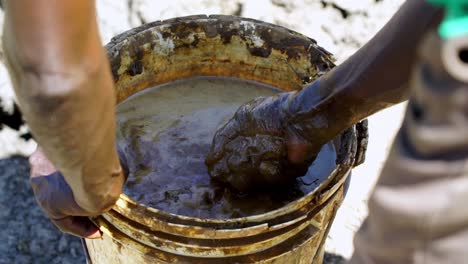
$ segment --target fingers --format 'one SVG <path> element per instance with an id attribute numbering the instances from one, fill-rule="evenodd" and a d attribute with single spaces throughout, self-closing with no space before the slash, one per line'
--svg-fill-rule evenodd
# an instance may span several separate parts
<path id="1" fill-rule="evenodd" d="M 278 131 L 277 118 L 268 107 L 262 108 L 261 114 L 256 115 L 254 110 L 260 105 L 268 105 L 272 103 L 274 98 L 272 97 L 258 97 L 250 102 L 239 107 L 239 108 L 231 119 L 217 131 L 214 137 L 211 148 L 206 160 L 206 164 L 210 165 L 215 163 L 221 159 L 225 153 L 225 147 L 242 133 L 244 135 L 250 134 L 251 135 L 261 134 L 265 133 L 280 134 Z M 267 118 L 274 116 L 274 120 L 267 121 Z"/>
<path id="2" fill-rule="evenodd" d="M 250 137 L 246 137 L 240 136 L 230 141 L 225 146 L 225 151 L 221 159 L 210 165 L 208 169 L 211 177 L 227 183 L 232 187 L 240 191 L 246 191 L 260 185 L 269 184 L 276 184 L 284 181 L 283 174 L 284 164 L 287 158 L 286 153 L 286 147 L 283 139 L 275 136 L 265 135 L 257 135 Z"/>
<path id="3" fill-rule="evenodd" d="M 92 223 L 88 217 L 84 217 L 89 214 L 79 206 L 74 199 L 73 193 L 71 189 L 60 172 L 58 172 L 52 163 L 48 159 L 39 147 L 35 153 L 31 156 L 29 160 L 31 167 L 31 173 L 30 182 L 37 202 L 47 216 L 51 219 L 52 223 L 56 226 L 63 232 L 85 238 L 93 239 L 102 237 L 102 232 Z"/>
<path id="4" fill-rule="evenodd" d="M 266 182 L 277 182 L 281 180 L 277 178 L 281 176 L 281 166 L 279 161 L 265 161 L 260 163 L 259 169 L 259 173 L 265 178 Z"/>
<path id="5" fill-rule="evenodd" d="M 82 209 L 76 202 L 73 195 L 73 192 L 60 173 L 57 171 L 49 175 L 32 177 L 30 181 L 36 200 L 40 206 L 49 218 L 58 219 L 69 215 L 80 216 L 87 216 L 90 214 Z"/>
<path id="6" fill-rule="evenodd" d="M 284 95 L 280 101 L 278 97 L 263 97 L 255 99 L 239 108 L 233 118 L 216 133 L 209 153 L 206 160 L 206 164 L 211 177 L 228 183 L 233 187 L 241 191 L 245 191 L 258 185 L 265 184 L 276 184 L 285 180 L 282 177 L 284 173 L 284 164 L 288 163 L 287 156 L 287 146 L 284 137 L 285 133 L 280 112 L 282 102 L 288 97 Z"/>
<path id="7" fill-rule="evenodd" d="M 72 191 L 60 173 L 55 170 L 55 168 L 40 150 L 35 152 L 30 158 L 31 168 L 31 176 L 30 181 L 36 200 L 47 216 L 52 219 L 52 223 L 56 226 L 63 232 L 85 238 L 93 239 L 102 237 L 101 231 L 86 217 L 82 216 L 66 216 L 69 215 L 86 215 L 87 213 L 76 204 Z"/>
<path id="8" fill-rule="evenodd" d="M 236 137 L 238 129 L 237 121 L 233 118 L 216 132 L 215 136 L 214 136 L 210 151 L 207 156 L 206 163 L 208 166 L 213 164 L 220 160 L 223 157 L 225 145 L 231 140 Z"/>
<path id="9" fill-rule="evenodd" d="M 69 216 L 64 218 L 55 220 L 51 220 L 54 225 L 60 230 L 65 233 L 84 238 L 93 239 L 102 238 L 102 231 L 100 231 L 98 227 L 94 225 L 91 220 L 87 217 L 73 216 Z"/>

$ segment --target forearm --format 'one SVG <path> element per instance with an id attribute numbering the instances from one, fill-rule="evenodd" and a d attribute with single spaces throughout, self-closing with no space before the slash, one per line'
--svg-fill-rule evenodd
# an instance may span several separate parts
<path id="1" fill-rule="evenodd" d="M 309 124 L 306 129 L 314 131 L 304 131 L 304 135 L 314 135 L 311 140 L 321 144 L 335 137 L 338 133 L 370 115 L 385 108 L 406 100 L 408 95 L 407 83 L 417 48 L 417 44 L 431 26 L 438 23 L 442 12 L 421 0 L 411 0 L 406 2 L 377 35 L 346 61 L 321 78 L 311 86 L 304 89 L 291 99 L 288 111 L 292 118 L 291 123 L 300 125 Z"/>
<path id="2" fill-rule="evenodd" d="M 90 212 L 98 212 L 112 205 L 120 193 L 124 179 L 115 148 L 115 130 L 114 109 L 115 99 L 110 71 L 105 53 L 100 42 L 95 16 L 94 1 L 13 0 L 6 2 L 6 13 L 4 35 L 4 47 L 10 73 L 21 110 L 32 132 L 48 157 L 62 173 L 73 191 L 74 197 L 79 205 Z"/>

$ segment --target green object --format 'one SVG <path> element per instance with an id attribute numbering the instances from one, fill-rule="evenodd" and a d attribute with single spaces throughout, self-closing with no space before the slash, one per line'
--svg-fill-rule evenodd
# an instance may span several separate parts
<path id="1" fill-rule="evenodd" d="M 468 34 L 468 0 L 427 0 L 436 5 L 443 6 L 445 10 L 445 16 L 442 22 L 439 27 L 439 35 L 443 38 L 447 39 L 457 37 L 461 35 Z"/>

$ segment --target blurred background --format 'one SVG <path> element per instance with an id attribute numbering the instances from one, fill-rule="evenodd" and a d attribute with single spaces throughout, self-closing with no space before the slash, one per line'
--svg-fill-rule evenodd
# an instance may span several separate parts
<path id="1" fill-rule="evenodd" d="M 198 14 L 222 14 L 242 16 L 261 20 L 283 26 L 301 33 L 314 39 L 336 57 L 336 64 L 341 63 L 369 40 L 390 18 L 396 11 L 403 1 L 399 0 L 235 0 L 228 1 L 218 0 L 174 0 L 168 1 L 134 0 L 96 0 L 98 18 L 103 44 L 107 43 L 112 37 L 124 31 L 148 22 L 176 17 Z M 14 106 L 14 96 L 6 69 L 3 63 L 3 53 L 0 46 L 0 226 L 1 230 L 0 251 L 0 264 L 9 263 L 85 263 L 84 257 L 79 239 L 60 233 L 48 221 L 37 206 L 28 183 L 29 169 L 26 157 L 33 152 L 37 144 L 29 138 L 27 127 L 21 123 L 17 110 Z M 353 252 L 352 241 L 353 235 L 367 214 L 367 198 L 377 178 L 390 146 L 401 122 L 405 104 L 400 104 L 377 114 L 369 118 L 369 126 L 370 140 L 365 163 L 354 170 L 350 188 L 343 204 L 339 211 L 326 242 L 327 257 L 324 263 L 339 263 L 344 258 L 349 258 Z M 0 23 L 3 28 L 3 13 L 0 13 Z"/>

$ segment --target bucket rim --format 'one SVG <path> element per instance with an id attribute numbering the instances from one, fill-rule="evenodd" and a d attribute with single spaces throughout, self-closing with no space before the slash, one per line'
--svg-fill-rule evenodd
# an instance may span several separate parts
<path id="1" fill-rule="evenodd" d="M 358 131 L 353 126 L 338 137 L 343 138 L 346 134 L 348 142 L 344 142 L 340 139 L 340 148 L 337 152 L 345 148 L 345 153 L 342 161 L 336 167 L 330 175 L 311 192 L 302 197 L 274 210 L 265 213 L 243 217 L 226 219 L 208 218 L 202 218 L 187 216 L 171 213 L 147 206 L 137 202 L 132 199 L 123 193 L 112 210 L 117 213 L 129 219 L 143 224 L 147 223 L 153 219 L 161 219 L 167 222 L 169 230 L 176 225 L 180 227 L 192 228 L 196 227 L 205 228 L 214 228 L 218 230 L 232 230 L 250 228 L 264 226 L 265 222 L 270 227 L 271 220 L 283 216 L 290 214 L 306 206 L 322 195 L 330 196 L 337 191 L 353 166 L 354 161 L 356 154 L 357 135 Z M 124 43 L 134 39 L 148 31 L 155 31 L 163 29 L 174 24 L 210 24 L 229 21 L 236 23 L 243 24 L 241 22 L 251 23 L 258 27 L 268 28 L 270 30 L 279 34 L 286 34 L 299 39 L 309 44 L 309 48 L 324 53 L 322 58 L 330 68 L 334 66 L 331 54 L 324 49 L 317 45 L 316 41 L 299 33 L 281 26 L 253 19 L 226 15 L 196 15 L 194 16 L 181 17 L 149 23 L 125 32 L 112 38 L 109 44 L 105 46 L 110 57 L 115 56 L 120 56 L 120 50 Z M 310 213 L 305 211 L 302 215 Z"/>

